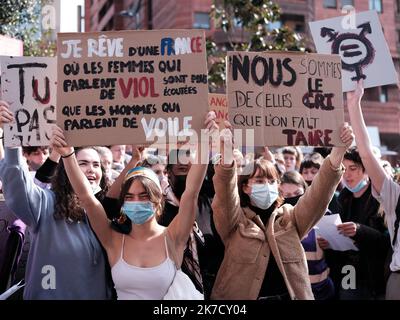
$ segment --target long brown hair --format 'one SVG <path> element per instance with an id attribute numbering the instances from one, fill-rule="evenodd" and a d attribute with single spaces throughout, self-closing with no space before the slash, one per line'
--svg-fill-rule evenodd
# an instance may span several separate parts
<path id="1" fill-rule="evenodd" d="M 260 171 L 262 177 L 266 177 L 270 179 L 276 180 L 279 184 L 279 175 L 274 165 L 270 161 L 260 158 L 261 159 L 254 160 L 244 167 L 243 171 L 239 177 L 238 184 L 238 188 L 240 199 L 241 207 L 245 207 L 249 206 L 250 202 L 250 196 L 243 191 L 243 186 L 248 184 L 249 179 L 253 178 L 258 170 Z M 277 208 L 285 201 L 279 196 L 272 206 L 275 208 Z"/>
<path id="2" fill-rule="evenodd" d="M 73 221 L 75 222 L 84 220 L 84 209 L 80 206 L 78 197 L 73 190 L 64 167 L 63 160 L 57 165 L 57 169 L 52 179 L 52 190 L 55 194 L 54 217 L 56 219 L 67 219 L 67 221 Z M 96 198 L 100 201 L 102 201 L 108 190 L 108 181 L 103 166 L 101 166 L 102 176 L 100 183 L 101 191 L 96 194 Z M 81 151 L 87 149 L 92 149 L 96 151 L 93 147 L 86 147 L 75 150 L 76 156 Z"/>

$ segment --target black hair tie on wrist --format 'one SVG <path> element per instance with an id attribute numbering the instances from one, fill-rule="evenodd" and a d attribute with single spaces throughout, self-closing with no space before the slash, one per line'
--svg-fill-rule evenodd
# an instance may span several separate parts
<path id="1" fill-rule="evenodd" d="M 61 154 L 61 158 L 64 158 L 62 159 L 67 158 L 71 156 L 75 153 L 75 150 L 73 151 L 69 154 L 64 156 L 62 155 Z"/>

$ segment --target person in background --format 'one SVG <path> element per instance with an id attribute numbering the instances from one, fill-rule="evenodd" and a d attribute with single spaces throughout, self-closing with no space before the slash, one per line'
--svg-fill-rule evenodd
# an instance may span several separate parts
<path id="1" fill-rule="evenodd" d="M 112 168 L 113 164 L 113 155 L 110 149 L 106 147 L 102 146 L 96 146 L 95 148 L 98 153 L 99 153 L 101 162 L 102 165 L 105 170 L 105 173 L 110 183 L 113 183 L 120 173 Z"/>
<path id="2" fill-rule="evenodd" d="M 300 166 L 300 170 L 299 171 L 302 176 L 308 185 L 309 187 L 319 170 L 323 162 L 324 158 L 318 152 L 314 152 L 305 156 Z M 329 204 L 328 209 L 333 213 L 339 213 L 339 207 L 337 201 L 338 196 L 339 192 L 336 190 Z"/>
<path id="3" fill-rule="evenodd" d="M 309 186 L 312 182 L 314 178 L 318 172 L 322 164 L 324 159 L 319 153 L 315 152 L 305 156 L 300 166 L 300 170 L 299 171 L 303 178 Z"/>
<path id="4" fill-rule="evenodd" d="M 51 187 L 51 182 L 53 178 L 60 160 L 60 155 L 53 149 L 52 149 L 49 156 L 43 164 L 37 170 L 35 174 L 34 180 L 36 184 L 43 188 L 47 188 L 50 189 Z"/>
<path id="5" fill-rule="evenodd" d="M 224 258 L 219 270 L 212 292 L 211 298 L 229 300 L 233 299 L 270 300 L 314 299 L 308 274 L 304 251 L 300 241 L 325 213 L 328 205 L 343 172 L 342 160 L 345 150 L 353 141 L 351 128 L 344 126 L 340 136 L 346 147 L 337 147 L 325 161 L 315 181 L 294 207 L 287 205 L 282 206 L 283 200 L 278 194 L 279 177 L 274 165 L 268 160 L 258 159 L 246 166 L 238 182 L 234 160 L 229 154 L 233 149 L 233 138 L 230 123 L 225 122 L 226 129 L 221 131 L 222 155 L 220 163 L 215 165 L 215 174 L 213 178 L 215 192 L 215 196 L 212 204 L 215 226 L 226 248 Z"/>
<path id="6" fill-rule="evenodd" d="M 115 145 L 108 147 L 111 151 L 113 156 L 113 160 L 112 169 L 117 170 L 115 171 L 121 172 L 130 160 L 131 156 L 129 156 L 126 152 L 126 146 L 124 145 Z"/>
<path id="7" fill-rule="evenodd" d="M 23 152 L 23 156 L 26 158 L 29 168 L 30 171 L 37 171 L 38 168 L 42 166 L 42 165 L 48 157 L 49 155 L 49 147 L 45 146 L 41 146 L 43 147 L 22 147 Z"/>
<path id="8" fill-rule="evenodd" d="M 347 93 L 347 103 L 350 119 L 354 129 L 356 141 L 363 164 L 370 178 L 373 187 L 372 194 L 380 203 L 384 208 L 385 218 L 390 236 L 391 251 L 390 249 L 390 275 L 386 285 L 385 299 L 390 300 L 400 300 L 400 237 L 399 233 L 400 215 L 400 185 L 391 179 L 387 174 L 379 161 L 373 154 L 371 143 L 361 110 L 361 101 L 364 91 L 362 82 L 359 82 L 354 92 Z"/>
<path id="9" fill-rule="evenodd" d="M 335 265 L 331 265 L 332 269 L 333 278 L 338 289 L 339 299 L 344 300 L 349 300 L 370 299 L 375 300 L 383 298 L 385 288 L 384 273 L 384 266 L 389 246 L 389 239 L 383 217 L 379 210 L 380 205 L 376 199 L 372 196 L 371 189 L 371 184 L 357 149 L 354 147 L 348 150 L 344 156 L 343 163 L 346 169 L 343 178 L 343 183 L 345 187 L 340 193 L 338 198 L 339 212 L 343 223 L 337 226 L 340 233 L 352 239 L 358 250 L 337 251 L 331 250 L 327 253 L 327 257 L 328 261 L 336 261 Z M 342 273 L 342 268 L 347 265 L 352 265 L 357 275 L 355 288 L 345 288 L 341 285 Z M 330 247 L 324 239 L 320 238 L 320 246 L 325 249 Z"/>
<path id="10" fill-rule="evenodd" d="M 329 268 L 324 256 L 324 253 L 318 244 L 316 232 L 313 227 L 309 232 L 306 237 L 301 240 L 302 245 L 305 251 L 307 262 L 309 276 L 313 293 L 316 300 L 330 300 L 334 298 L 335 294 L 335 290 L 333 282 L 329 275 Z M 295 206 L 308 187 L 308 186 L 301 174 L 296 171 L 291 171 L 286 173 L 282 176 L 279 188 L 280 194 L 284 199 L 285 203 Z M 330 213 L 329 209 L 326 213 Z"/>
<path id="11" fill-rule="evenodd" d="M 166 179 L 167 179 L 166 163 L 165 159 L 163 162 L 163 159 L 159 156 L 155 156 L 150 154 L 149 153 L 139 165 L 145 167 L 152 169 L 159 178 L 160 182 Z"/>
<path id="12" fill-rule="evenodd" d="M 31 236 L 31 245 L 28 258 L 25 279 L 24 299 L 78 300 L 95 299 L 101 300 L 112 298 L 112 285 L 107 276 L 107 262 L 101 246 L 91 228 L 85 212 L 78 202 L 76 194 L 72 190 L 64 169 L 63 162 L 58 165 L 53 181 L 51 190 L 41 188 L 35 185 L 22 156 L 21 147 L 5 148 L 5 157 L 0 163 L 0 175 L 7 206 L 29 227 Z M 91 148 L 82 148 L 76 155 L 79 162 L 79 169 L 82 174 L 82 178 L 89 184 L 92 194 L 96 193 L 96 197 L 102 197 L 106 191 L 106 180 L 101 169 L 99 156 L 96 151 Z M 10 123 L 13 117 L 6 102 L 0 101 L 3 108 L 0 114 L 0 123 Z"/>
<path id="13" fill-rule="evenodd" d="M 294 170 L 299 170 L 302 159 L 302 154 L 300 149 L 295 147 L 285 147 L 281 152 L 284 158 L 286 172 Z"/>

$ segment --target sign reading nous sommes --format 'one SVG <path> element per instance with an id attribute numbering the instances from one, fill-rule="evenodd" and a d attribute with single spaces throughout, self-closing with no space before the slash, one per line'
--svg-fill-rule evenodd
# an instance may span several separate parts
<path id="1" fill-rule="evenodd" d="M 228 52 L 228 68 L 227 83 L 229 118 L 231 123 L 235 129 L 254 129 L 255 146 L 284 146 L 288 145 L 325 146 L 342 145 L 340 138 L 340 129 L 344 121 L 341 82 L 341 68 L 340 57 L 336 55 L 309 54 L 288 52 Z"/>

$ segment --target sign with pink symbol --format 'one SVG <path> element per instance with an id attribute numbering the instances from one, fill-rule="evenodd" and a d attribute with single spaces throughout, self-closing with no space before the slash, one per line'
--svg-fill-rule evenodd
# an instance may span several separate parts
<path id="1" fill-rule="evenodd" d="M 314 42 L 318 53 L 333 54 L 338 54 L 341 56 L 342 68 L 342 84 L 343 92 L 355 90 L 356 82 L 363 78 L 365 88 L 387 85 L 399 82 L 388 45 L 384 36 L 377 12 L 372 10 L 353 14 L 352 18 L 348 16 L 343 16 L 312 22 L 309 23 Z"/>

